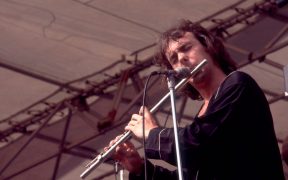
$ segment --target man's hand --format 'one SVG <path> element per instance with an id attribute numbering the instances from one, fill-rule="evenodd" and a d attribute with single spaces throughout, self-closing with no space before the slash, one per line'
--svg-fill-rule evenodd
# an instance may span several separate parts
<path id="1" fill-rule="evenodd" d="M 147 138 L 151 129 L 158 127 L 158 126 L 154 118 L 150 112 L 146 107 L 142 107 L 141 106 L 139 113 L 140 114 L 133 114 L 130 121 L 126 127 L 125 126 L 125 130 L 128 130 L 132 131 L 135 136 L 140 139 L 143 139 L 143 108 L 144 108 L 144 117 L 145 117 L 144 121 L 145 125 L 144 124 L 145 130 L 145 138 Z"/>
<path id="2" fill-rule="evenodd" d="M 132 143 L 130 141 L 126 141 L 128 142 L 123 143 L 116 147 L 115 154 L 114 152 L 113 158 L 121 164 L 121 166 L 130 172 L 138 174 L 141 173 L 142 168 L 144 164 L 143 159 L 142 159 Z M 112 146 L 120 137 L 121 136 L 117 136 L 114 140 L 110 141 L 109 147 L 110 146 Z M 110 148 L 105 146 L 104 151 L 106 151 Z"/>

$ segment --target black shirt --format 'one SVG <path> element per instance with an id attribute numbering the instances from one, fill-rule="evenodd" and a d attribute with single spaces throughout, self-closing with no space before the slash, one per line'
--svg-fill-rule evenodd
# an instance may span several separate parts
<path id="1" fill-rule="evenodd" d="M 235 71 L 228 76 L 211 99 L 204 115 L 200 117 L 196 117 L 192 124 L 183 128 L 179 128 L 179 140 L 184 179 L 211 180 L 284 180 L 281 158 L 274 130 L 272 117 L 269 106 L 264 94 L 257 84 L 250 76 L 243 72 Z M 146 151 L 147 158 L 156 159 L 161 159 L 171 164 L 176 165 L 177 160 L 176 158 L 173 128 L 155 128 L 150 131 L 146 144 Z M 169 171 L 161 167 L 148 163 L 148 179 L 178 179 L 177 171 Z M 139 179 L 144 178 L 143 173 L 139 176 L 130 173 L 130 179 Z"/>

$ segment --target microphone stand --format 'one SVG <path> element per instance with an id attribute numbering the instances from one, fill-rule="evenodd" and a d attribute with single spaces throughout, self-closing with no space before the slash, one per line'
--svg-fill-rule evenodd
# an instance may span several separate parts
<path id="1" fill-rule="evenodd" d="M 117 176 L 118 178 L 119 176 L 119 180 L 124 180 L 124 171 L 122 167 L 119 163 L 120 162 L 115 161 L 114 165 L 115 173 L 115 180 L 118 180 Z"/>
<path id="2" fill-rule="evenodd" d="M 177 179 L 181 180 L 183 179 L 183 175 L 182 166 L 180 150 L 179 143 L 178 127 L 176 114 L 175 97 L 175 78 L 173 74 L 168 74 L 167 77 L 168 82 L 168 86 L 170 93 L 171 104 L 172 114 L 173 122 L 174 136 L 175 140 L 176 154 L 177 159 L 178 175 L 179 178 Z"/>

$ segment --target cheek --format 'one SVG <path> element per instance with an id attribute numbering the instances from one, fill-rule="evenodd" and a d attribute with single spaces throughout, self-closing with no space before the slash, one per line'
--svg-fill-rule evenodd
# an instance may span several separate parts
<path id="1" fill-rule="evenodd" d="M 182 66 L 178 63 L 176 64 L 171 65 L 172 67 L 172 69 L 176 69 L 181 67 Z"/>
<path id="2" fill-rule="evenodd" d="M 208 52 L 204 49 L 199 49 L 199 51 L 197 53 L 197 60 L 199 64 L 202 60 L 206 59 L 207 60 L 211 60 L 212 59 L 209 53 L 206 53 Z"/>
<path id="3" fill-rule="evenodd" d="M 208 53 L 206 51 L 203 47 L 199 47 L 194 49 L 195 55 L 196 53 L 199 57 L 199 55 L 202 56 Z"/>

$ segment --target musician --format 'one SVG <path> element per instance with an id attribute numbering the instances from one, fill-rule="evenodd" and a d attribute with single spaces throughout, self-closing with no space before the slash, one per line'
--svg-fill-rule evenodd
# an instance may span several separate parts
<path id="1" fill-rule="evenodd" d="M 181 67 L 188 67 L 192 69 L 205 58 L 208 62 L 194 78 L 190 78 L 185 92 L 193 99 L 203 101 L 203 104 L 199 110 L 192 124 L 179 129 L 179 140 L 184 179 L 213 180 L 284 180 L 283 170 L 281 162 L 281 157 L 274 130 L 272 116 L 265 96 L 255 81 L 247 73 L 236 71 L 236 67 L 219 39 L 202 27 L 187 20 L 182 20 L 180 23 L 163 33 L 160 39 L 158 61 L 169 69 L 175 69 Z M 131 120 L 125 128 L 133 133 L 138 139 L 146 138 L 146 147 L 145 151 L 147 158 L 156 159 L 161 159 L 176 166 L 175 144 L 173 128 L 166 128 L 158 126 L 154 118 L 146 107 L 144 109 L 145 119 L 145 138 L 142 133 L 142 108 L 139 114 L 133 114 Z M 129 179 L 145 179 L 144 162 L 131 142 L 126 142 L 116 148 L 115 158 L 129 171 Z M 170 171 L 162 167 L 154 165 L 147 160 L 147 179 L 178 179 L 177 171 Z M 109 143 L 113 144 L 118 139 L 117 138 Z"/>

